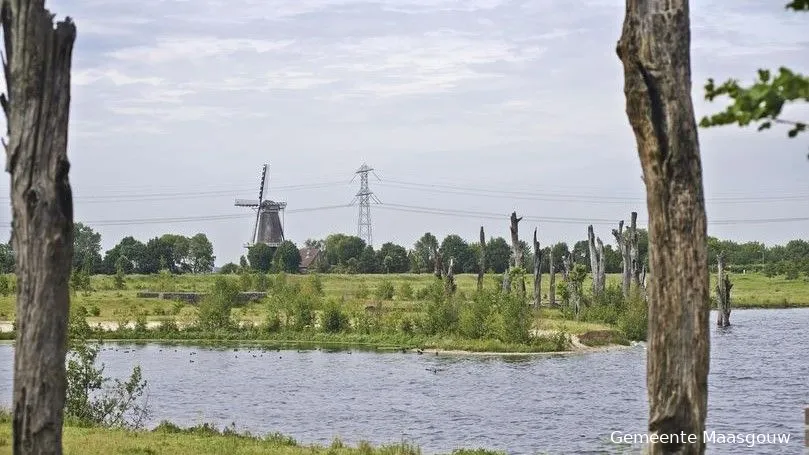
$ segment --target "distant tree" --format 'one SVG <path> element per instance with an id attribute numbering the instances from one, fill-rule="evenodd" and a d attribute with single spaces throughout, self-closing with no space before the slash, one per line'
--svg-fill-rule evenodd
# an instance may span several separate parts
<path id="1" fill-rule="evenodd" d="M 243 255 L 241 255 L 239 261 L 239 265 L 241 269 L 245 269 L 249 268 L 248 262 L 245 256 Z"/>
<path id="2" fill-rule="evenodd" d="M 272 266 L 274 253 L 273 248 L 264 243 L 257 243 L 249 248 L 247 258 L 248 256 L 250 268 L 263 273 L 269 272 Z"/>
<path id="3" fill-rule="evenodd" d="M 357 260 L 357 271 L 360 273 L 377 273 L 381 270 L 381 265 L 375 252 L 372 246 L 369 245 L 364 248 Z"/>
<path id="4" fill-rule="evenodd" d="M 126 236 L 115 246 L 106 252 L 102 264 L 102 273 L 109 274 L 107 275 L 116 273 L 119 258 L 124 257 L 125 259 L 122 265 L 125 274 L 129 274 L 140 270 L 140 265 L 144 258 L 146 247 L 143 243 L 135 239 L 131 236 Z"/>
<path id="5" fill-rule="evenodd" d="M 499 237 L 495 238 L 491 238 L 486 244 L 486 264 L 489 271 L 500 274 L 505 272 L 509 266 L 511 254 L 511 248 L 508 242 L 503 237 Z"/>
<path id="6" fill-rule="evenodd" d="M 10 244 L 0 244 L 0 273 L 13 273 L 15 266 L 15 256 L 12 248 Z"/>
<path id="7" fill-rule="evenodd" d="M 433 272 L 432 255 L 433 251 L 438 249 L 439 245 L 435 236 L 428 232 L 427 231 L 414 245 L 413 254 L 411 260 L 411 270 L 415 273 Z"/>
<path id="8" fill-rule="evenodd" d="M 213 245 L 204 233 L 199 233 L 190 238 L 189 243 L 188 255 L 192 273 L 206 273 L 211 271 L 214 266 L 215 257 L 213 254 Z"/>
<path id="9" fill-rule="evenodd" d="M 191 271 L 189 260 L 190 240 L 186 237 L 182 235 L 172 234 L 165 234 L 159 238 L 163 244 L 168 245 L 171 254 L 164 259 L 168 262 L 167 267 L 174 273 L 186 273 Z"/>
<path id="10" fill-rule="evenodd" d="M 456 234 L 450 234 L 443 239 L 440 249 L 441 254 L 444 259 L 445 266 L 449 264 L 450 258 L 454 258 L 454 264 L 453 273 L 470 273 L 477 270 L 477 265 L 471 249 L 466 241 Z"/>
<path id="11" fill-rule="evenodd" d="M 279 245 L 274 254 L 272 264 L 276 271 L 288 273 L 298 273 L 301 261 L 300 252 L 294 243 L 288 240 L 285 240 Z"/>
<path id="12" fill-rule="evenodd" d="M 74 244 L 73 269 L 79 269 L 90 263 L 90 273 L 94 273 L 100 268 L 102 263 L 101 250 L 101 235 L 88 226 L 80 222 L 74 223 Z"/>
<path id="13" fill-rule="evenodd" d="M 605 269 L 606 273 L 620 273 L 622 270 L 622 261 L 621 252 L 617 249 L 613 249 L 613 245 L 608 244 L 604 246 L 604 251 Z"/>
<path id="14" fill-rule="evenodd" d="M 138 268 L 140 273 L 147 274 L 153 274 L 165 269 L 172 273 L 178 273 L 174 260 L 173 244 L 170 239 L 164 236 L 150 239 L 145 246 L 142 260 Z"/>
<path id="15" fill-rule="evenodd" d="M 347 265 L 350 259 L 358 260 L 366 246 L 365 242 L 361 238 L 354 236 L 350 236 L 343 234 L 332 234 L 327 237 L 324 242 L 324 250 L 327 259 L 330 265 Z"/>
<path id="16" fill-rule="evenodd" d="M 221 274 L 234 274 L 238 273 L 239 269 L 238 265 L 232 262 L 231 262 L 224 264 L 219 270 L 220 275 Z"/>
<path id="17" fill-rule="evenodd" d="M 307 239 L 304 243 L 304 247 L 309 248 L 315 248 L 321 250 L 324 248 L 325 243 L 323 240 L 311 239 Z"/>
<path id="18" fill-rule="evenodd" d="M 589 251 L 588 242 L 585 240 L 580 240 L 575 243 L 571 252 L 572 257 L 574 263 L 580 264 L 586 266 L 589 271 L 590 266 L 589 257 Z"/>
<path id="19" fill-rule="evenodd" d="M 409 262 L 407 250 L 403 247 L 390 242 L 389 242 L 382 245 L 377 253 L 378 261 L 382 266 L 382 271 L 385 273 L 404 273 L 408 271 L 410 265 Z"/>
<path id="20" fill-rule="evenodd" d="M 553 250 L 554 264 L 556 271 L 562 271 L 562 259 L 567 256 L 570 252 L 568 245 L 564 242 L 556 243 L 552 248 Z"/>

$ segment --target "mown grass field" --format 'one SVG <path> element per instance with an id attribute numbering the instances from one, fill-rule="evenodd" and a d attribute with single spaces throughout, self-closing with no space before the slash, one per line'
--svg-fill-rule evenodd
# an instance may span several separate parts
<path id="1" fill-rule="evenodd" d="M 146 276 L 132 275 L 126 277 L 126 290 L 115 290 L 112 276 L 94 276 L 91 280 L 93 292 L 86 294 L 79 291 L 72 296 L 73 304 L 98 309 L 99 314 L 90 319 L 91 323 L 102 321 L 118 321 L 140 313 L 145 314 L 148 320 L 159 321 L 171 315 L 181 322 L 194 317 L 196 310 L 192 305 L 184 305 L 164 300 L 139 298 L 135 295 L 140 291 L 175 291 L 206 292 L 211 286 L 216 275 L 204 275 Z M 409 285 L 414 295 L 436 278 L 429 274 L 359 275 L 340 275 L 324 274 L 319 276 L 326 298 L 340 301 L 346 310 L 358 310 L 380 302 L 373 294 L 384 280 L 392 283 L 395 290 L 393 299 L 381 302 L 385 306 L 405 309 L 413 307 L 417 301 L 412 297 L 402 298 L 403 285 Z M 802 278 L 795 280 L 787 280 L 782 277 L 769 278 L 759 274 L 733 274 L 732 279 L 734 286 L 732 292 L 733 305 L 737 308 L 777 308 L 809 306 L 809 280 Z M 566 325 L 570 333 L 603 328 L 596 325 L 577 326 L 582 323 L 559 320 L 558 311 L 544 310 L 541 329 L 556 330 L 562 324 Z M 243 320 L 262 321 L 266 312 L 263 304 L 255 303 L 234 310 L 234 316 Z M 0 297 L 0 320 L 13 320 L 15 312 L 15 299 L 13 293 Z M 476 289 L 476 275 L 464 274 L 456 277 L 457 289 L 463 293 L 470 294 Z M 291 284 L 296 282 L 305 285 L 312 275 L 290 275 L 286 278 Z M 487 275 L 484 282 L 487 287 L 497 286 L 498 275 Z M 608 284 L 620 285 L 620 276 L 612 273 L 608 278 Z M 543 295 L 547 296 L 549 279 L 547 273 L 542 280 Z M 532 287 L 532 278 L 528 277 L 527 286 L 530 294 Z M 715 285 L 715 276 L 712 276 L 712 290 Z M 561 275 L 557 275 L 557 282 L 561 282 Z M 584 289 L 589 289 L 589 283 L 585 283 Z"/>
<path id="2" fill-rule="evenodd" d="M 302 445 L 291 438 L 276 434 L 263 437 L 257 437 L 231 432 L 221 432 L 205 425 L 191 429 L 180 429 L 172 425 L 163 425 L 152 431 L 130 431 L 119 429 L 75 427 L 68 424 L 64 427 L 63 438 L 64 454 L 69 455 L 260 455 L 268 454 L 283 455 L 420 455 L 420 449 L 414 445 L 401 443 L 375 447 L 367 443 L 361 442 L 355 447 L 348 447 L 338 439 L 328 446 Z M 12 455 L 12 433 L 10 420 L 8 414 L 0 417 L 0 455 Z M 456 450 L 454 455 L 496 455 L 503 453 L 484 450 Z"/>

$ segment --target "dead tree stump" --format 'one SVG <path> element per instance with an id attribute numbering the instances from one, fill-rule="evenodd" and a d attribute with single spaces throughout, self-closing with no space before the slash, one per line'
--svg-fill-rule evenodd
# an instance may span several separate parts
<path id="1" fill-rule="evenodd" d="M 553 252 L 553 246 L 549 250 L 549 256 L 548 254 L 549 262 L 549 295 L 548 293 L 549 301 L 549 306 L 553 307 L 556 306 L 555 291 L 555 268 Z"/>
<path id="2" fill-rule="evenodd" d="M 437 247 L 433 246 L 432 251 L 434 266 L 434 274 L 440 281 L 443 277 L 443 263 L 442 256 L 440 252 Z"/>
<path id="3" fill-rule="evenodd" d="M 538 308 L 541 303 L 541 266 L 542 252 L 540 248 L 540 244 L 537 238 L 537 228 L 535 228 L 533 238 L 534 258 L 533 262 L 534 270 L 534 283 L 533 302 L 534 306 Z"/>
<path id="4" fill-rule="evenodd" d="M 454 294 L 457 288 L 454 277 L 454 257 L 450 257 L 449 264 L 446 272 L 445 279 L 445 290 L 448 295 Z"/>
<path id="5" fill-rule="evenodd" d="M 593 227 L 591 224 L 588 228 L 588 244 L 592 277 L 592 289 L 594 299 L 599 297 L 603 293 L 605 284 L 605 267 L 603 251 L 603 243 L 600 239 L 595 237 Z"/>
<path id="6" fill-rule="evenodd" d="M 522 252 L 519 243 L 518 224 L 522 219 L 522 217 L 517 217 L 516 212 L 512 212 L 510 219 L 510 229 L 512 248 L 510 264 L 509 268 L 505 273 L 503 284 L 503 291 L 507 293 L 511 292 L 511 275 L 517 267 L 521 267 L 523 262 Z M 520 284 L 520 290 L 523 296 L 525 296 L 525 283 L 522 279 Z"/>
<path id="7" fill-rule="evenodd" d="M 625 233 L 624 228 L 624 221 L 620 220 L 618 229 L 613 229 L 612 232 L 616 240 L 622 259 L 622 292 L 625 300 L 629 298 L 631 285 L 632 273 L 631 274 L 632 265 L 630 253 L 629 228 Z"/>
<path id="8" fill-rule="evenodd" d="M 8 136 L 6 170 L 10 173 L 13 249 L 16 255 L 17 301 L 12 422 L 14 454 L 61 454 L 63 417 L 66 388 L 65 366 L 69 304 L 69 282 L 73 253 L 73 212 L 67 153 L 72 49 L 76 36 L 76 28 L 69 17 L 54 26 L 53 16 L 44 6 L 44 1 L 3 0 L 1 16 L 5 46 L 3 64 L 8 94 L 0 96 L 0 102 L 7 119 Z"/>
<path id="9" fill-rule="evenodd" d="M 675 434 L 696 435 L 695 441 L 655 442 L 648 446 L 650 455 L 667 454 L 690 455 L 704 453 L 705 447 L 702 435 L 705 428 L 708 389 L 710 292 L 707 255 L 707 226 L 698 135 L 692 100 L 689 4 L 688 0 L 627 0 L 622 34 L 616 51 L 623 64 L 627 115 L 635 136 L 647 194 L 650 278 L 648 287 L 649 315 L 647 350 L 647 384 L 649 403 L 648 431 L 653 434 Z"/>
<path id="10" fill-rule="evenodd" d="M 640 288 L 643 286 L 641 278 L 641 269 L 646 265 L 642 265 L 639 258 L 639 238 L 637 228 L 637 212 L 632 212 L 630 224 L 627 234 L 627 240 L 629 244 L 630 252 L 631 274 L 633 282 L 636 288 Z"/>
<path id="11" fill-rule="evenodd" d="M 717 256 L 717 268 L 718 272 L 717 277 L 717 287 L 716 285 L 718 311 L 717 324 L 720 327 L 725 327 L 730 326 L 729 318 L 731 311 L 731 292 L 732 284 L 728 275 L 725 271 L 724 255 L 720 252 Z"/>
<path id="12" fill-rule="evenodd" d="M 477 290 L 482 292 L 483 286 L 484 277 L 486 266 L 486 244 L 484 231 L 484 227 L 482 225 L 480 228 L 480 250 L 479 267 L 477 279 Z"/>

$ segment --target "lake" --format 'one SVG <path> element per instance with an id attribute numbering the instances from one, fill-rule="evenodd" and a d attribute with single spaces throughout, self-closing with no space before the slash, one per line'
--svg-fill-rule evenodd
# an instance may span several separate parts
<path id="1" fill-rule="evenodd" d="M 208 421 L 221 426 L 235 423 L 237 428 L 261 434 L 278 431 L 294 437 L 300 442 L 328 444 L 335 435 L 352 444 L 364 439 L 376 444 L 408 441 L 420 445 L 425 453 L 447 452 L 457 447 L 502 449 L 512 453 L 637 453 L 639 448 L 610 442 L 610 432 L 641 433 L 646 429 L 645 346 L 639 345 L 624 349 L 589 354 L 513 357 L 493 357 L 312 350 L 306 351 L 265 349 L 253 347 L 206 348 L 157 344 L 134 345 L 108 344 L 100 355 L 109 376 L 124 377 L 139 363 L 149 383 L 149 400 L 153 412 L 151 424 L 164 419 L 186 426 Z M 708 430 L 720 433 L 788 433 L 792 437 L 787 445 L 710 444 L 707 453 L 808 453 L 804 447 L 804 408 L 809 406 L 809 354 L 809 309 L 735 310 L 730 329 L 712 328 Z M 13 349 L 9 343 L 0 345 L 0 406 L 11 404 Z"/>

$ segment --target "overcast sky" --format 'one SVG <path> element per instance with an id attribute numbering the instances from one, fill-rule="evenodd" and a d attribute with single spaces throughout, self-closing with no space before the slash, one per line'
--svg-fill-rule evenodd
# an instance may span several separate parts
<path id="1" fill-rule="evenodd" d="M 585 238 L 588 220 L 596 222 L 596 233 L 611 244 L 610 228 L 635 209 L 646 223 L 644 192 L 634 139 L 625 116 L 622 68 L 614 51 L 625 9 L 621 0 L 374 0 L 106 0 L 48 0 L 52 12 L 73 17 L 79 31 L 74 53 L 69 149 L 76 221 L 87 221 L 101 233 L 104 250 L 130 234 L 142 240 L 165 233 L 206 233 L 214 244 L 218 264 L 237 260 L 253 229 L 250 209 L 233 207 L 233 198 L 256 198 L 261 164 L 271 164 L 270 198 L 287 202 L 286 235 L 296 243 L 338 232 L 357 233 L 357 207 L 293 212 L 350 203 L 359 186 L 352 173 L 365 161 L 377 170 L 370 184 L 383 204 L 372 207 L 374 244 L 392 241 L 409 246 L 427 230 L 440 237 L 454 232 L 474 241 L 482 224 L 490 235 L 508 236 L 507 214 L 514 210 L 530 218 L 520 224 L 525 237 L 539 223 L 542 244 Z M 809 136 L 790 141 L 781 127 L 765 133 L 727 127 L 700 131 L 710 235 L 737 240 L 759 240 L 769 244 L 807 237 L 808 221 L 755 223 L 726 221 L 809 217 Z M 757 68 L 785 65 L 809 73 L 809 16 L 786 12 L 781 1 L 738 0 L 722 2 L 692 1 L 694 99 L 698 116 L 722 109 L 722 104 L 705 104 L 702 87 L 707 77 L 752 79 Z M 809 108 L 788 110 L 789 118 L 809 120 Z M 8 174 L 3 174 L 0 199 L 8 205 Z M 10 211 L 2 211 L 2 238 L 7 238 Z"/>

